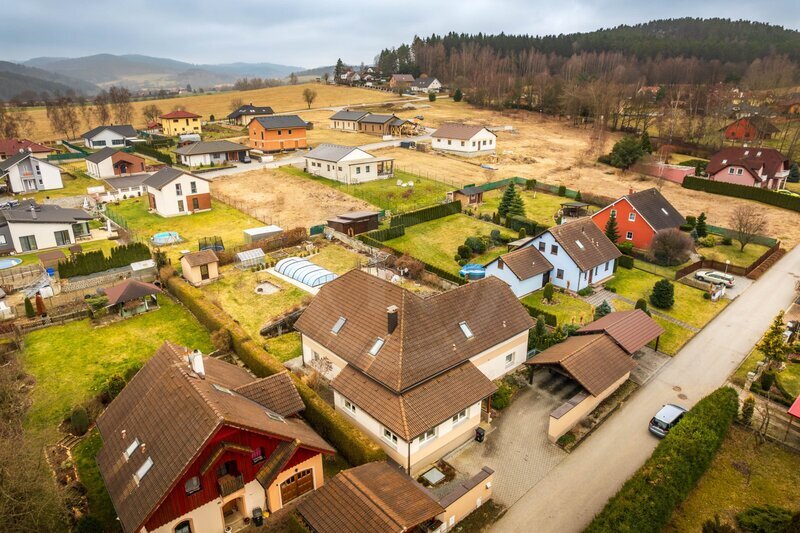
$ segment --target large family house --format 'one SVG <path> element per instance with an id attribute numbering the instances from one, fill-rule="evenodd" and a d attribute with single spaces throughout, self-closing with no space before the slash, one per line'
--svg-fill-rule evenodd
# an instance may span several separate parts
<path id="1" fill-rule="evenodd" d="M 74 244 L 78 241 L 91 235 L 89 225 L 92 216 L 81 209 L 65 208 L 55 205 L 40 205 L 31 200 L 20 202 L 17 206 L 0 209 L 0 252 L 11 252 L 22 253 Z"/>
<path id="2" fill-rule="evenodd" d="M 36 158 L 45 159 L 49 155 L 55 152 L 53 148 L 25 139 L 0 139 L 0 161 L 4 160 L 23 151 L 31 152 Z"/>
<path id="3" fill-rule="evenodd" d="M 495 152 L 496 148 L 496 135 L 485 127 L 453 123 L 443 125 L 432 134 L 432 149 L 462 155 L 478 155 Z"/>
<path id="4" fill-rule="evenodd" d="M 721 150 L 712 156 L 707 166 L 708 180 L 775 190 L 784 188 L 789 174 L 790 166 L 789 160 L 776 149 L 768 148 L 728 147 Z"/>
<path id="5" fill-rule="evenodd" d="M 178 136 L 182 134 L 198 134 L 202 133 L 202 125 L 201 120 L 202 116 L 183 110 L 176 110 L 160 116 L 162 134 L 168 136 Z"/>
<path id="6" fill-rule="evenodd" d="M 687 221 L 655 187 L 635 193 L 631 189 L 628 195 L 624 196 L 592 215 L 592 221 L 604 232 L 610 218 L 615 217 L 617 223 L 619 239 L 617 243 L 630 242 L 635 248 L 648 249 L 653 238 L 657 232 L 668 229 L 678 228 Z"/>
<path id="7" fill-rule="evenodd" d="M 86 147 L 94 149 L 99 149 L 107 147 L 123 147 L 133 141 L 137 138 L 137 133 L 133 126 L 129 125 L 117 125 L 99 126 L 82 134 Z"/>
<path id="8" fill-rule="evenodd" d="M 225 140 L 218 140 L 216 141 L 196 142 L 187 144 L 179 147 L 173 150 L 181 164 L 190 167 L 196 167 L 217 165 L 221 165 L 230 162 L 249 162 L 249 148 L 240 144 Z"/>
<path id="9" fill-rule="evenodd" d="M 241 106 L 227 116 L 228 122 L 234 124 L 241 126 L 246 126 L 253 118 L 269 116 L 275 114 L 272 108 L 268 106 L 255 106 L 251 103 Z"/>
<path id="10" fill-rule="evenodd" d="M 248 123 L 249 141 L 250 147 L 266 152 L 277 152 L 287 150 L 303 149 L 307 147 L 307 135 L 308 123 L 296 115 L 280 115 L 254 118 Z"/>
<path id="11" fill-rule="evenodd" d="M 392 158 L 379 158 L 357 147 L 351 147 L 332 144 L 320 144 L 305 155 L 305 170 L 311 174 L 320 176 L 346 184 L 355 184 L 392 177 L 394 162 Z"/>
<path id="12" fill-rule="evenodd" d="M 5 181 L 8 192 L 15 194 L 33 193 L 45 190 L 62 189 L 63 185 L 60 168 L 44 159 L 38 159 L 32 152 L 22 151 L 0 162 L 0 179 Z"/>
<path id="13" fill-rule="evenodd" d="M 141 173 L 145 172 L 146 164 L 145 159 L 135 154 L 129 153 L 109 147 L 107 147 L 89 155 L 85 158 L 86 162 L 87 173 L 94 178 L 99 179 Z"/>
<path id="14" fill-rule="evenodd" d="M 143 182 L 146 188 L 150 209 L 160 215 L 166 217 L 190 214 L 211 210 L 211 202 L 210 185 L 207 179 L 173 167 L 164 167 L 150 176 Z"/>

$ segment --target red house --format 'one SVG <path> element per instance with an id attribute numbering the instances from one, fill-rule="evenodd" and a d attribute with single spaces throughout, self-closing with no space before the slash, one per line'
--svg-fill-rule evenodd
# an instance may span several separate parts
<path id="1" fill-rule="evenodd" d="M 769 148 L 729 147 L 721 150 L 713 155 L 708 163 L 706 171 L 710 180 L 774 190 L 784 188 L 790 169 L 790 161 L 777 150 Z"/>
<path id="2" fill-rule="evenodd" d="M 96 424 L 104 441 L 96 460 L 124 532 L 202 533 L 241 529 L 257 507 L 266 516 L 280 509 L 289 501 L 323 485 L 322 455 L 335 453 L 333 449 L 296 415 L 304 406 L 287 372 L 256 380 L 244 369 L 170 343 L 165 342 L 98 419 Z"/>
<path id="3" fill-rule="evenodd" d="M 665 229 L 676 228 L 685 223 L 685 219 L 667 200 L 655 187 L 636 193 L 631 192 L 591 216 L 592 220 L 601 230 L 605 230 L 606 224 L 611 216 L 615 216 L 617 221 L 619 237 L 617 243 L 630 242 L 635 248 L 644 249 L 648 248 L 655 233 Z"/>
<path id="4" fill-rule="evenodd" d="M 738 140 L 745 141 L 759 139 L 769 139 L 774 134 L 779 132 L 780 130 L 766 119 L 760 116 L 752 116 L 739 119 L 727 125 L 720 129 L 724 134 L 725 138 L 729 140 Z"/>

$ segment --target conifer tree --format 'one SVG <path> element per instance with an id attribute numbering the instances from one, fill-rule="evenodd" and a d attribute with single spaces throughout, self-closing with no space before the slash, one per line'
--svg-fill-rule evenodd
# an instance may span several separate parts
<path id="1" fill-rule="evenodd" d="M 616 215 L 612 214 L 609 218 L 606 224 L 605 229 L 605 234 L 608 239 L 612 242 L 616 244 L 620 237 L 619 232 L 618 224 L 616 220 Z"/>

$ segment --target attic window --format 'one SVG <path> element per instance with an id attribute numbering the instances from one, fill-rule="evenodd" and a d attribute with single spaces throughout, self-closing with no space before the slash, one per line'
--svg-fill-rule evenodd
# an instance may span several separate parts
<path id="1" fill-rule="evenodd" d="M 346 322 L 346 318 L 344 317 L 340 317 L 334 325 L 331 331 L 334 334 L 338 334 L 341 330 Z"/>
<path id="2" fill-rule="evenodd" d="M 141 444 L 140 443 L 137 437 L 126 449 L 124 453 L 126 460 L 129 459 L 139 446 Z"/>
<path id="3" fill-rule="evenodd" d="M 460 329 L 467 339 L 473 338 L 474 336 L 473 332 L 471 330 L 465 321 L 463 321 L 459 323 L 459 325 Z"/>
<path id="4" fill-rule="evenodd" d="M 134 479 L 138 485 L 146 474 L 147 474 L 154 464 L 152 458 L 148 456 L 144 462 L 139 468 L 134 475 Z"/>
<path id="5" fill-rule="evenodd" d="M 585 249 L 584 245 L 582 244 L 580 240 L 576 240 L 575 242 L 580 249 L 583 250 Z"/>
<path id="6" fill-rule="evenodd" d="M 385 340 L 379 337 L 378 337 L 373 345 L 369 351 L 369 355 L 376 356 L 384 344 Z"/>
<path id="7" fill-rule="evenodd" d="M 669 215 L 668 211 L 664 208 L 662 206 L 661 210 L 665 215 Z"/>
<path id="8" fill-rule="evenodd" d="M 749 155 L 749 150 L 745 150 L 747 151 L 744 151 L 744 154 L 745 156 Z"/>
<path id="9" fill-rule="evenodd" d="M 265 412 L 270 419 L 281 422 L 285 422 L 285 421 L 284 417 L 274 412 L 269 410 L 265 410 Z"/>
<path id="10" fill-rule="evenodd" d="M 230 395 L 234 395 L 234 392 L 227 388 L 223 386 L 217 384 L 213 384 L 213 387 L 217 390 L 221 392 L 226 393 Z"/>
<path id="11" fill-rule="evenodd" d="M 722 162 L 723 165 L 727 163 L 727 159 L 723 159 Z"/>
<path id="12" fill-rule="evenodd" d="M 760 157 L 762 154 L 762 152 L 760 151 L 756 153 L 756 157 Z"/>

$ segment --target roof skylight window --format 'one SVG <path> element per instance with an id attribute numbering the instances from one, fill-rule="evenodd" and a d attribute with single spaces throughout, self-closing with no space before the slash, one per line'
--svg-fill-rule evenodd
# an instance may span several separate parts
<path id="1" fill-rule="evenodd" d="M 583 250 L 585 249 L 584 245 L 582 244 L 580 240 L 576 240 L 575 242 L 580 249 Z"/>
<path id="2" fill-rule="evenodd" d="M 140 444 L 138 438 L 135 438 L 133 442 L 127 447 L 124 453 L 126 460 L 129 459 L 139 446 Z"/>
<path id="3" fill-rule="evenodd" d="M 463 321 L 459 323 L 459 325 L 460 329 L 467 339 L 470 339 L 474 337 L 473 333 L 465 321 Z"/>
<path id="4" fill-rule="evenodd" d="M 139 484 L 143 478 L 149 471 L 152 467 L 154 463 L 151 457 L 148 456 L 144 462 L 139 468 L 134 475 L 134 478 L 137 484 Z"/>
<path id="5" fill-rule="evenodd" d="M 369 351 L 369 355 L 376 356 L 383 346 L 385 341 L 382 338 L 378 337 L 373 345 Z"/>
<path id="6" fill-rule="evenodd" d="M 334 325 L 331 331 L 334 334 L 338 334 L 346 323 L 346 318 L 342 316 L 340 316 L 336 323 Z"/>

